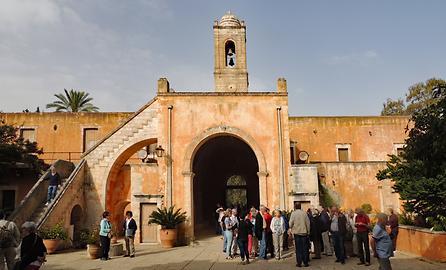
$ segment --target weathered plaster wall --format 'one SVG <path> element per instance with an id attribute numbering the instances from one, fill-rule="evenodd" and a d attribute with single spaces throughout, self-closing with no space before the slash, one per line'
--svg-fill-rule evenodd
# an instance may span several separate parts
<path id="1" fill-rule="evenodd" d="M 313 162 L 318 161 L 336 161 L 337 157 L 336 144 L 351 144 L 351 161 L 380 161 L 387 160 L 387 154 L 394 154 L 394 143 L 402 144 L 407 136 L 405 132 L 409 118 L 404 116 L 396 116 L 388 117 L 376 116 L 316 117 L 308 117 L 289 117 L 290 140 L 294 141 L 299 151 L 307 151 L 310 155 L 309 160 Z"/>
<path id="2" fill-rule="evenodd" d="M 446 232 L 439 232 L 431 231 L 428 229 L 410 226 L 403 225 L 399 227 L 399 232 L 397 240 L 397 250 L 406 252 L 432 260 L 437 261 L 446 262 L 446 249 L 444 248 L 446 245 Z"/>
<path id="3" fill-rule="evenodd" d="M 385 162 L 333 162 L 329 163 L 319 163 L 319 175 L 321 183 L 330 190 L 332 196 L 342 208 L 353 208 L 360 207 L 363 203 L 368 203 L 372 205 L 373 210 L 385 211 L 390 207 L 395 209 L 399 209 L 399 205 L 398 194 L 392 192 L 392 183 L 390 180 L 378 181 L 375 176 L 379 170 L 385 168 Z"/>
<path id="4" fill-rule="evenodd" d="M 116 127 L 124 120 L 128 118 L 132 113 L 121 112 L 91 113 L 75 113 L 53 112 L 51 113 L 0 113 L 0 120 L 4 120 L 6 124 L 14 125 L 20 127 L 35 128 L 36 141 L 45 153 L 40 157 L 48 163 L 51 163 L 58 159 L 78 161 L 83 150 L 83 128 L 98 128 L 98 139 L 103 137 Z M 54 131 L 54 125 L 58 127 Z"/>

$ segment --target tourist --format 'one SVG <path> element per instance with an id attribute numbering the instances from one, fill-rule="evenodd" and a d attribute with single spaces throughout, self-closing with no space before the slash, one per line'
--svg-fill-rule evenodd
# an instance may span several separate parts
<path id="1" fill-rule="evenodd" d="M 309 267 L 308 259 L 309 255 L 308 254 L 309 249 L 308 246 L 308 236 L 310 232 L 310 221 L 306 213 L 301 210 L 301 202 L 294 202 L 294 210 L 291 214 L 289 224 L 291 231 L 294 236 L 295 243 L 297 267 L 301 267 L 303 262 L 305 267 Z"/>
<path id="2" fill-rule="evenodd" d="M 223 253 L 226 253 L 227 242 L 226 231 L 226 226 L 225 221 L 228 217 L 229 219 L 231 214 L 231 209 L 228 208 L 224 213 L 222 219 L 221 219 L 223 235 Z"/>
<path id="3" fill-rule="evenodd" d="M 359 265 L 365 264 L 366 266 L 370 265 L 370 258 L 369 239 L 368 235 L 370 226 L 370 221 L 369 217 L 365 213 L 363 209 L 357 207 L 356 211 L 355 226 L 357 230 L 358 250 L 358 254 L 360 261 L 358 264 Z"/>
<path id="4" fill-rule="evenodd" d="M 313 243 L 315 256 L 311 258 L 314 259 L 321 259 L 321 228 L 322 226 L 318 209 L 313 209 L 312 212 L 312 216 L 310 220 L 310 239 Z"/>
<path id="5" fill-rule="evenodd" d="M 332 246 L 330 242 L 330 237 L 329 233 L 330 225 L 330 216 L 329 216 L 327 208 L 322 208 L 321 213 L 320 211 L 321 230 L 323 246 L 324 254 L 327 256 L 332 256 L 333 251 L 332 250 Z"/>
<path id="6" fill-rule="evenodd" d="M 135 257 L 135 251 L 134 240 L 137 228 L 137 224 L 133 218 L 133 214 L 131 211 L 127 211 L 126 214 L 126 219 L 123 224 L 123 227 L 125 234 L 126 254 L 123 256 L 133 258 Z"/>
<path id="7" fill-rule="evenodd" d="M 233 257 L 237 255 L 237 246 L 238 248 L 237 239 L 238 227 L 240 220 L 239 216 L 238 215 L 239 211 L 238 208 L 233 208 L 232 211 L 231 219 L 233 224 L 234 224 L 232 228 L 233 230 L 233 236 L 232 249 L 232 253 Z"/>
<path id="8" fill-rule="evenodd" d="M 250 234 L 248 234 L 248 249 L 249 255 L 251 258 L 255 258 L 257 255 L 258 244 L 258 240 L 254 231 L 255 225 L 255 219 L 257 214 L 257 210 L 253 207 L 252 207 L 249 212 L 248 217 L 252 225 L 252 230 L 250 230 Z"/>
<path id="9" fill-rule="evenodd" d="M 270 213 L 270 209 L 268 208 L 266 208 L 266 212 L 265 212 L 264 216 L 266 223 L 266 229 L 265 227 L 266 233 L 266 248 L 267 250 L 265 256 L 266 254 L 266 257 L 269 252 L 272 259 L 274 256 L 274 249 L 272 236 L 272 232 L 270 226 L 271 226 L 272 216 Z"/>
<path id="10" fill-rule="evenodd" d="M 224 214 L 224 208 L 218 202 L 216 206 L 217 208 L 215 212 L 215 221 L 216 219 L 215 231 L 217 235 L 221 235 L 223 234 L 221 220 Z"/>
<path id="11" fill-rule="evenodd" d="M 109 220 L 110 216 L 110 214 L 108 211 L 104 211 L 102 217 L 103 217 L 100 223 L 100 233 L 99 231 L 102 253 L 101 260 L 105 261 L 111 259 L 109 258 L 110 242 L 112 225 Z"/>
<path id="12" fill-rule="evenodd" d="M 0 265 L 0 269 L 3 270 L 6 262 L 7 268 L 8 270 L 12 270 L 14 268 L 16 253 L 16 248 L 20 241 L 20 232 L 18 228 L 14 222 L 6 220 L 6 216 L 3 210 L 0 210 Z"/>
<path id="13" fill-rule="evenodd" d="M 43 179 L 48 180 L 49 180 L 49 183 L 47 195 L 47 200 L 46 205 L 50 205 L 48 204 L 55 198 L 58 186 L 60 183 L 60 177 L 56 170 L 54 166 L 51 166 L 50 171 L 50 173 Z"/>
<path id="14" fill-rule="evenodd" d="M 282 217 L 284 221 L 285 229 L 283 240 L 283 249 L 284 251 L 290 249 L 288 248 L 289 244 L 289 237 L 288 233 L 289 227 L 289 223 L 285 209 L 282 213 Z"/>
<path id="15" fill-rule="evenodd" d="M 390 227 L 390 237 L 392 240 L 393 247 L 393 251 L 396 251 L 396 246 L 398 233 L 399 231 L 398 226 L 399 228 L 398 216 L 395 214 L 393 209 L 391 208 L 388 209 L 390 215 L 388 220 L 388 224 Z"/>
<path id="16" fill-rule="evenodd" d="M 351 230 L 351 249 L 348 249 L 349 252 L 348 253 L 350 257 L 356 257 L 358 254 L 358 250 L 357 233 L 357 229 L 355 225 L 355 219 L 356 215 L 354 211 L 351 209 L 349 209 L 347 213 L 347 220 L 348 230 L 352 229 Z M 345 238 L 349 238 L 348 236 Z M 349 234 L 349 233 L 350 232 L 346 233 Z"/>
<path id="17" fill-rule="evenodd" d="M 231 253 L 232 249 L 233 237 L 234 234 L 233 231 L 236 227 L 236 225 L 231 217 L 232 213 L 232 209 L 228 209 L 227 215 L 228 215 L 224 220 L 225 227 L 226 245 L 225 249 L 226 255 L 226 259 L 228 260 L 233 258 L 232 254 Z"/>
<path id="18" fill-rule="evenodd" d="M 237 235 L 237 241 L 240 251 L 240 253 L 242 264 L 245 264 L 245 258 L 246 260 L 246 264 L 249 264 L 248 240 L 248 235 L 252 233 L 252 229 L 253 225 L 249 219 L 249 216 L 250 215 L 246 214 L 241 217 L 245 217 L 239 221 Z"/>
<path id="19" fill-rule="evenodd" d="M 20 247 L 20 259 L 14 269 L 25 270 L 36 270 L 40 268 L 45 261 L 47 251 L 45 246 L 41 237 L 36 234 L 36 224 L 33 222 L 25 222 L 22 226 L 22 236 L 23 238 Z M 8 266 L 9 270 L 13 269 Z"/>
<path id="20" fill-rule="evenodd" d="M 270 227 L 272 234 L 275 258 L 276 260 L 280 260 L 282 256 L 283 250 L 283 237 L 286 232 L 285 223 L 284 219 L 280 210 L 276 208 L 273 212 L 274 216 L 272 219 Z"/>
<path id="21" fill-rule="evenodd" d="M 347 221 L 345 215 L 342 214 L 336 206 L 333 206 L 331 210 L 332 210 L 332 215 L 330 227 L 330 231 L 332 235 L 332 238 L 335 251 L 336 258 L 337 258 L 335 262 L 340 262 L 341 264 L 345 264 L 345 254 L 344 239 L 346 232 L 346 225 Z"/>
<path id="22" fill-rule="evenodd" d="M 267 248 L 266 241 L 266 237 L 267 239 L 266 232 L 266 226 L 267 224 L 265 219 L 264 216 L 266 213 L 266 208 L 264 205 L 260 205 L 259 209 L 261 210 L 257 213 L 255 220 L 255 234 L 259 241 L 260 241 L 259 256 L 260 259 L 267 259 L 266 254 L 266 246 Z"/>
<path id="23" fill-rule="evenodd" d="M 390 237 L 385 228 L 388 221 L 387 219 L 387 215 L 383 213 L 379 213 L 377 216 L 377 224 L 373 227 L 372 239 L 371 244 L 374 252 L 374 256 L 378 259 L 379 265 L 379 270 L 392 270 L 390 259 L 393 255 L 393 246 L 392 241 Z"/>

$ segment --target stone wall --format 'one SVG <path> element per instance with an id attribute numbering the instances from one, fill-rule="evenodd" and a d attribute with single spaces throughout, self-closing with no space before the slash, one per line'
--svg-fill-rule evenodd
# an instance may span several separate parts
<path id="1" fill-rule="evenodd" d="M 291 167 L 290 182 L 290 191 L 288 196 L 290 196 L 292 201 L 296 201 L 303 202 L 307 206 L 319 206 L 319 197 L 318 174 L 317 170 L 318 166 L 315 164 L 303 164 L 301 165 L 294 165 Z"/>
<path id="2" fill-rule="evenodd" d="M 409 118 L 405 116 L 394 116 L 390 117 L 378 116 L 370 116 L 320 117 L 305 117 L 290 117 L 289 122 L 290 136 L 290 140 L 295 143 L 298 151 L 304 151 L 308 152 L 310 162 L 317 162 L 337 161 L 337 144 L 349 144 L 351 149 L 350 161 L 384 161 L 388 159 L 387 154 L 395 154 L 395 144 L 403 144 L 407 134 L 405 133 Z"/>
<path id="3" fill-rule="evenodd" d="M 435 232 L 428 229 L 404 225 L 400 225 L 398 238 L 397 239 L 397 250 L 406 252 L 429 259 L 437 261 L 446 262 L 446 232 Z"/>
<path id="4" fill-rule="evenodd" d="M 379 170 L 385 168 L 385 162 L 327 162 L 320 163 L 318 168 L 320 182 L 328 189 L 331 196 L 340 207 L 355 209 L 363 204 L 368 203 L 372 205 L 373 210 L 384 211 L 390 207 L 397 210 L 399 209 L 399 195 L 392 190 L 392 183 L 390 180 L 378 181 L 375 176 Z"/>

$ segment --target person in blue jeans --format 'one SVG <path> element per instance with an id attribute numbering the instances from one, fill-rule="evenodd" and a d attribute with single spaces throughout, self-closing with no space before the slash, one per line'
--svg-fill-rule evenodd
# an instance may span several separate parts
<path id="1" fill-rule="evenodd" d="M 60 182 L 60 177 L 56 170 L 54 166 L 53 166 L 50 168 L 51 172 L 43 179 L 48 180 L 49 180 L 49 183 L 47 195 L 47 200 L 46 205 L 48 205 L 55 197 L 57 190 L 57 188 Z"/>
<path id="2" fill-rule="evenodd" d="M 260 210 L 256 216 L 255 221 L 255 232 L 256 236 L 260 242 L 259 253 L 259 258 L 262 259 L 267 259 L 266 250 L 267 246 L 267 242 L 266 236 L 267 238 L 266 231 L 266 222 L 263 216 L 266 212 L 266 207 L 262 205 L 261 204 L 260 209 Z"/>
<path id="3" fill-rule="evenodd" d="M 226 226 L 225 221 L 230 215 L 230 209 L 226 209 L 228 210 L 225 210 L 223 215 L 221 219 L 222 228 L 223 242 L 223 253 L 226 253 L 227 240 L 226 233 Z"/>
<path id="4" fill-rule="evenodd" d="M 235 224 L 233 222 L 229 216 L 227 217 L 226 217 L 224 221 L 225 227 L 225 235 L 226 245 L 225 249 L 226 253 L 226 259 L 228 260 L 233 258 L 231 253 L 232 249 L 233 235 L 233 228 Z"/>

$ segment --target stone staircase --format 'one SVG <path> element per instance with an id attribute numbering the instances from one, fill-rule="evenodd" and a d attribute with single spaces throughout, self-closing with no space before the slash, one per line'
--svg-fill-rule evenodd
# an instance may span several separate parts
<path id="1" fill-rule="evenodd" d="M 28 221 L 32 221 L 39 225 L 50 207 L 53 205 L 56 200 L 58 196 L 60 196 L 62 190 L 64 189 L 68 182 L 68 178 L 63 178 L 65 179 L 61 179 L 61 182 L 57 189 L 55 198 L 51 201 L 51 203 L 47 205 L 46 203 L 46 199 L 37 207 L 28 220 Z"/>
<path id="2" fill-rule="evenodd" d="M 51 165 L 55 167 L 61 178 L 61 185 L 59 185 L 56 195 L 56 197 L 51 204 L 45 205 L 47 197 L 48 181 L 44 178 L 50 173 L 50 169 L 44 174 L 42 176 L 31 189 L 9 217 L 8 219 L 14 221 L 19 227 L 26 221 L 34 221 L 38 226 L 41 222 L 42 216 L 46 213 L 60 194 L 62 189 L 67 185 L 67 180 L 73 172 L 75 168 L 74 163 L 62 160 L 58 160 Z"/>
<path id="3" fill-rule="evenodd" d="M 145 134 L 153 136 L 153 132 L 149 131 L 156 131 L 158 123 L 158 116 L 157 118 L 159 108 L 158 104 L 153 101 L 146 106 L 132 117 L 128 121 L 118 128 L 111 134 L 101 141 L 83 156 L 87 157 L 89 166 L 91 168 L 98 166 L 102 167 L 109 166 L 118 151 L 130 141 L 136 137 L 143 137 Z"/>

